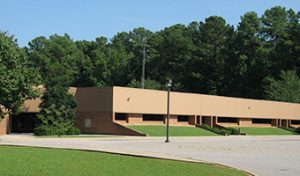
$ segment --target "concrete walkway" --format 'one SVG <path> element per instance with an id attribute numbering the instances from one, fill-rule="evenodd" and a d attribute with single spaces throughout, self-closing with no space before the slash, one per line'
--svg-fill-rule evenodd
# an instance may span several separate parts
<path id="1" fill-rule="evenodd" d="M 102 151 L 121 153 L 175 159 L 201 161 L 217 163 L 241 169 L 255 174 L 259 176 L 291 176 L 300 175 L 300 136 L 241 136 L 219 137 L 189 137 L 179 138 L 181 137 L 171 138 L 171 143 L 164 143 L 164 138 L 156 137 L 110 137 L 88 138 L 36 138 L 32 136 L 24 135 L 10 135 L 6 136 L 0 136 L 0 145 L 14 145 L 31 146 L 78 149 Z"/>

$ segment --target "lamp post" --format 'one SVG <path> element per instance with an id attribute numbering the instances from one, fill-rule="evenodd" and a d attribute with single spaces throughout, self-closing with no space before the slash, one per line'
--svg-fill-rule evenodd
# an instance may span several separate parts
<path id="1" fill-rule="evenodd" d="M 165 142 L 167 143 L 170 142 L 169 137 L 169 127 L 170 111 L 170 90 L 172 86 L 172 80 L 169 80 L 167 84 L 168 91 L 167 98 L 167 116 L 166 131 L 166 138 Z"/>

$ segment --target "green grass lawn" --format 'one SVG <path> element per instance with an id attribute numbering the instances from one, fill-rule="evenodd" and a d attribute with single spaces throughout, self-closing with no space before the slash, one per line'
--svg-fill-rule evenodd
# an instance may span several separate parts
<path id="1" fill-rule="evenodd" d="M 200 128 L 193 127 L 175 126 L 170 126 L 170 136 L 214 136 L 218 135 L 210 131 Z M 165 136 L 166 134 L 166 126 L 158 125 L 129 125 L 128 127 L 135 130 L 148 135 L 151 136 Z"/>
<path id="2" fill-rule="evenodd" d="M 96 152 L 92 152 L 72 150 L 52 149 L 48 149 L 23 147 L 0 146 L 0 176 L 61 176 L 59 175 L 67 176 L 181 176 L 185 175 L 190 176 L 219 176 L 223 175 L 230 176 L 244 176 L 246 174 L 238 170 L 219 166 L 199 163 L 193 163 L 167 160 L 146 158 Z"/>
<path id="3" fill-rule="evenodd" d="M 246 133 L 248 135 L 295 135 L 298 134 L 292 131 L 280 128 L 275 128 L 271 127 L 273 128 L 263 127 L 242 127 L 238 128 L 240 129 L 242 133 Z"/>

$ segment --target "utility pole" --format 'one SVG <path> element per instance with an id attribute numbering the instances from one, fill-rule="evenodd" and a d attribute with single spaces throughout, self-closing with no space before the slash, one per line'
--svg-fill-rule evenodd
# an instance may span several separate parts
<path id="1" fill-rule="evenodd" d="M 142 75 L 141 84 L 141 88 L 144 89 L 145 74 L 145 69 L 146 55 L 146 44 L 143 44 L 143 53 L 142 68 Z"/>
<path id="2" fill-rule="evenodd" d="M 141 88 L 144 89 L 145 81 L 145 71 L 146 57 L 146 47 L 147 47 L 151 46 L 145 43 L 142 44 L 143 48 L 143 54 L 142 67 L 142 71 L 141 84 Z"/>

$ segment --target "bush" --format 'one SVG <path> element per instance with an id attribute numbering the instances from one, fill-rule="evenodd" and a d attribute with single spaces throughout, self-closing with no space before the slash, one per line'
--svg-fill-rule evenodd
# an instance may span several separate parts
<path id="1" fill-rule="evenodd" d="M 298 128 L 296 128 L 295 131 L 296 133 L 300 134 L 300 127 Z"/>
<path id="2" fill-rule="evenodd" d="M 79 135 L 81 133 L 80 129 L 79 129 L 75 127 L 71 127 L 66 133 L 68 135 Z"/>
<path id="3" fill-rule="evenodd" d="M 60 136 L 65 134 L 66 132 L 66 130 L 65 129 L 61 129 L 57 127 L 53 126 L 50 126 L 43 125 L 36 127 L 34 130 L 34 134 L 40 136 L 47 136 L 56 135 Z"/>
<path id="4" fill-rule="evenodd" d="M 239 135 L 240 133 L 240 129 L 232 128 L 227 128 L 227 132 L 228 131 L 230 135 Z"/>
<path id="5" fill-rule="evenodd" d="M 209 125 L 205 124 L 202 125 L 203 128 L 218 134 L 223 135 L 238 135 L 240 134 L 240 130 L 235 128 L 226 128 L 210 127 Z"/>
<path id="6" fill-rule="evenodd" d="M 36 127 L 34 131 L 34 134 L 38 136 L 51 136 L 58 135 L 56 136 L 67 135 L 78 135 L 80 134 L 80 130 L 79 129 L 74 127 L 66 128 L 61 128 L 54 126 L 50 126 L 43 125 Z"/>
<path id="7" fill-rule="evenodd" d="M 203 128 L 218 134 L 223 135 L 229 135 L 227 130 L 226 129 L 222 129 L 215 127 L 210 127 L 209 125 L 205 124 L 202 125 Z"/>

